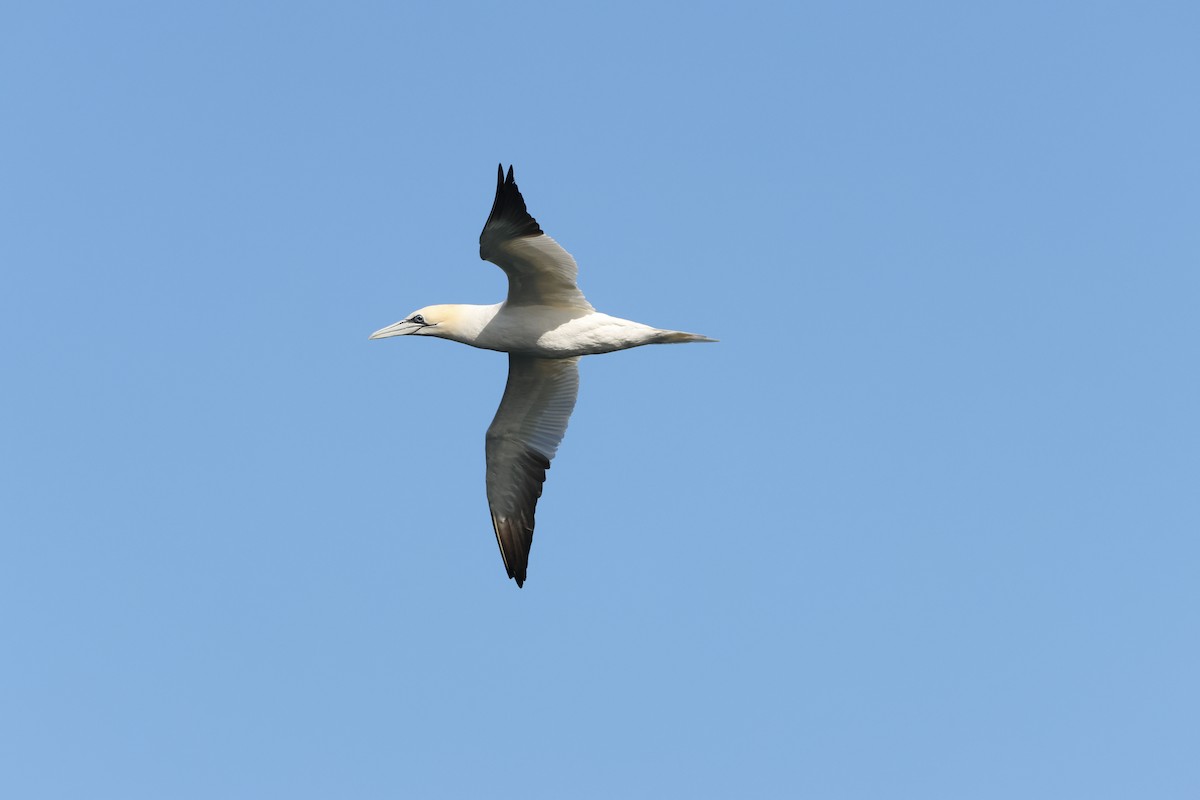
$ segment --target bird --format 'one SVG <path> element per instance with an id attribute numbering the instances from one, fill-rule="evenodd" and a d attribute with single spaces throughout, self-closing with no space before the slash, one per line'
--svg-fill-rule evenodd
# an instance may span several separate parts
<path id="1" fill-rule="evenodd" d="M 718 341 L 702 335 L 658 328 L 595 311 L 577 285 L 578 268 L 575 259 L 542 229 L 528 210 L 510 166 L 506 175 L 500 163 L 493 205 L 479 238 L 480 257 L 500 267 L 507 274 L 508 290 L 505 301 L 490 305 L 444 304 L 423 307 L 370 335 L 371 340 L 402 336 L 435 337 L 508 354 L 509 365 L 506 389 L 485 438 L 486 490 L 493 527 L 507 574 L 521 588 L 526 580 L 537 506 L 548 469 L 563 438 L 576 403 L 579 383 L 578 359 L 645 345 Z"/>

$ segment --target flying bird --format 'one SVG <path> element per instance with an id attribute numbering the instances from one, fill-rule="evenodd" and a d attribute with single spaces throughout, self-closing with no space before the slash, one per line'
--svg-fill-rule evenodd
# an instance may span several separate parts
<path id="1" fill-rule="evenodd" d="M 509 286 L 506 301 L 492 305 L 447 304 L 422 307 L 403 319 L 372 334 L 370 340 L 401 336 L 432 336 L 510 354 L 506 390 L 486 436 L 486 489 L 494 530 L 507 574 L 521 587 L 525 581 L 534 528 L 535 510 L 549 466 L 564 436 L 578 393 L 578 358 L 645 345 L 717 341 L 701 335 L 660 329 L 595 311 L 576 284 L 578 268 L 574 258 L 543 230 L 528 212 L 510 167 L 506 177 L 500 164 L 493 207 L 480 236 L 480 257 L 499 266 L 507 274 Z"/>

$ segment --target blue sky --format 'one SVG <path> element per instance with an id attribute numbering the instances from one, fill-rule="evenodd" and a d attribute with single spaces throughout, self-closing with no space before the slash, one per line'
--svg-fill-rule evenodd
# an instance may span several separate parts
<path id="1" fill-rule="evenodd" d="M 0 435 L 0 795 L 26 798 L 495 797 L 1180 798 L 1198 796 L 1200 405 L 1199 13 L 1191 3 L 438 4 L 15 2 L 0 9 L 0 367 L 5 375 Z M 506 580 L 486 515 L 482 439 L 504 386 L 504 357 L 440 341 L 367 341 L 367 334 L 428 303 L 499 301 L 505 279 L 476 255 L 498 162 L 512 163 L 533 215 L 581 262 L 581 284 L 595 306 L 622 317 L 719 337 L 721 345 L 647 348 L 584 360 L 580 401 L 545 489 L 526 588 Z"/>

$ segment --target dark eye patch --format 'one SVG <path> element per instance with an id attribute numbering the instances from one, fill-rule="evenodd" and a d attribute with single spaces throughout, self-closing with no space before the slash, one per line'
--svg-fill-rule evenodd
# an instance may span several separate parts
<path id="1" fill-rule="evenodd" d="M 413 317 L 412 320 L 414 322 L 422 325 L 426 324 L 425 320 L 423 316 L 418 314 Z"/>

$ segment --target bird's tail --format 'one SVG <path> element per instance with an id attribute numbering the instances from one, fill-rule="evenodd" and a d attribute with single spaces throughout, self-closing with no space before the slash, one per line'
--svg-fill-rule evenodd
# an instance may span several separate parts
<path id="1" fill-rule="evenodd" d="M 654 343 L 680 343 L 703 342 L 716 342 L 719 341 L 702 335 L 677 331 L 660 331 L 654 341 Z"/>

